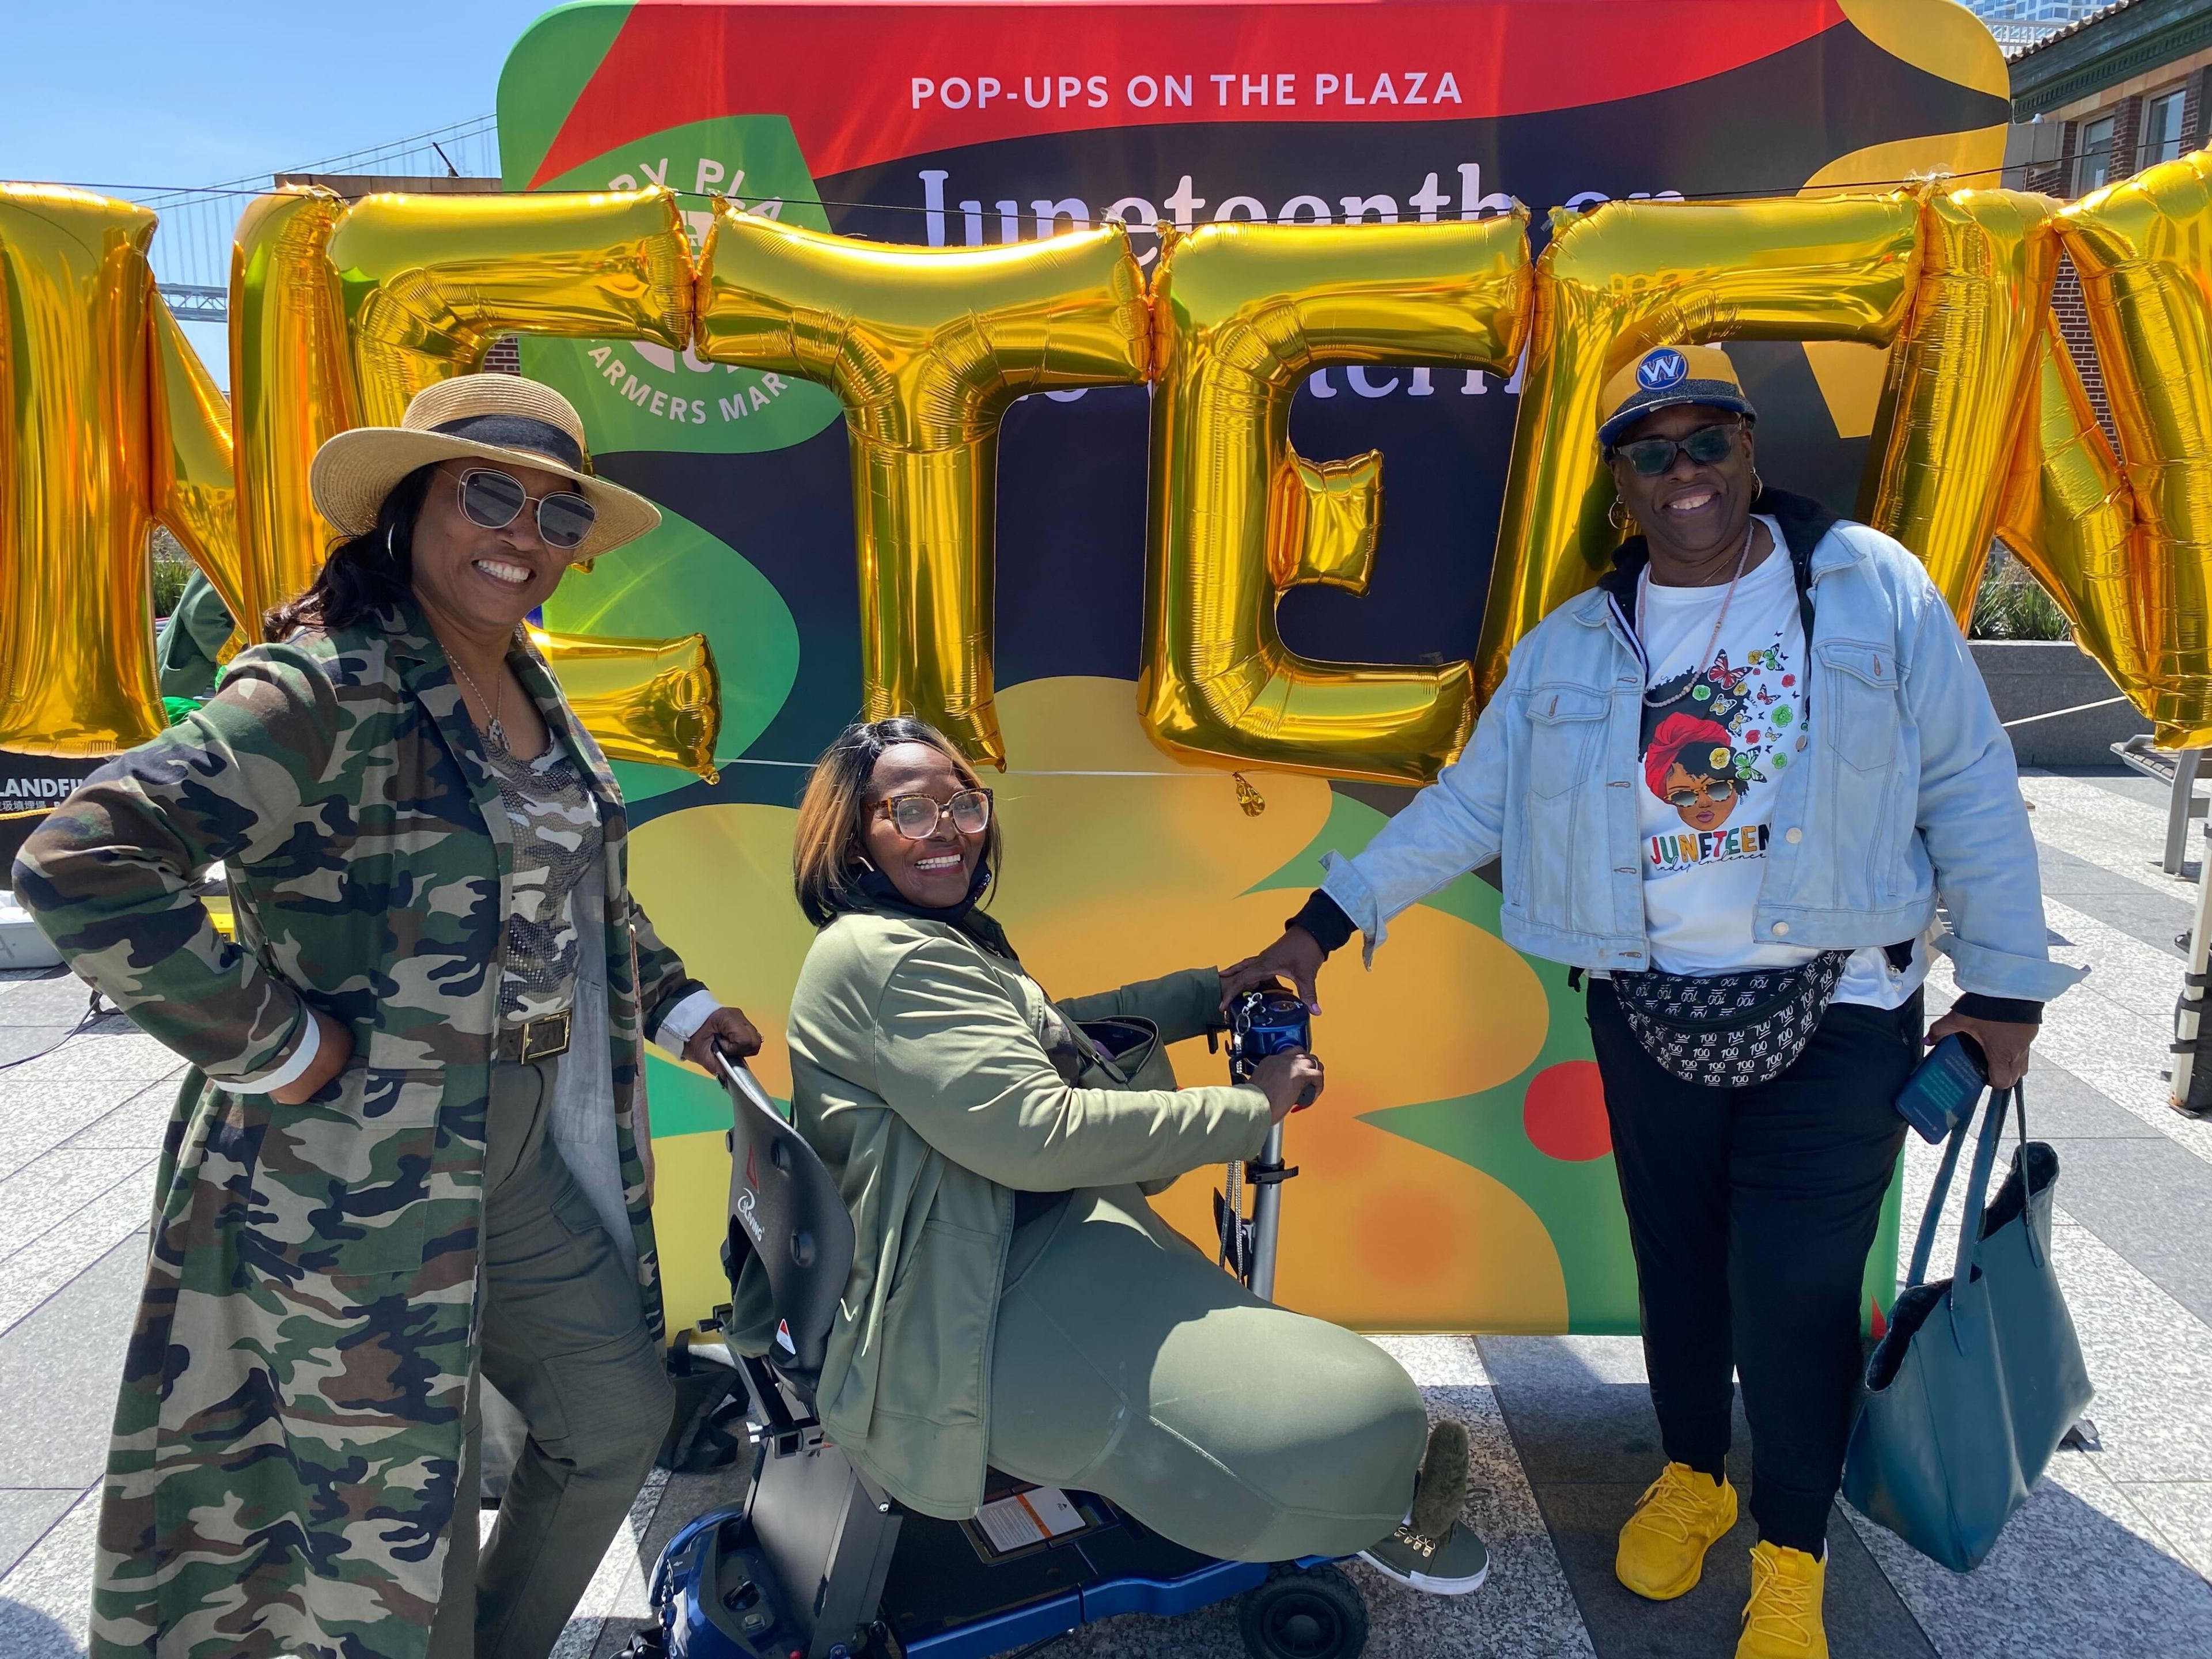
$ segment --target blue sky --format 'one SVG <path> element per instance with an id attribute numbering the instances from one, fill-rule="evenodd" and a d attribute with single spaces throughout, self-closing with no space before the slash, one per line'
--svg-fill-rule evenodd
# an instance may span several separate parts
<path id="1" fill-rule="evenodd" d="M 110 184 L 199 185 L 285 167 L 492 112 L 499 70 L 508 49 L 531 21 L 552 7 L 544 0 L 10 0 L 0 33 L 8 61 L 5 97 L 0 97 L 0 178 Z"/>
<path id="2" fill-rule="evenodd" d="M 116 186 L 196 185 L 270 173 L 493 112 L 499 70 L 511 46 L 552 0 L 1 0 L 0 179 Z M 228 380 L 222 330 L 196 325 L 186 331 L 219 380 Z"/>

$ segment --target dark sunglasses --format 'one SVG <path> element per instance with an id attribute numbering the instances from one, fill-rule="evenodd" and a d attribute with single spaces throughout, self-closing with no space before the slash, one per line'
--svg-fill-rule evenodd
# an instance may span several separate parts
<path id="1" fill-rule="evenodd" d="M 539 497 L 531 497 L 520 480 L 497 468 L 477 467 L 461 473 L 458 479 L 459 507 L 471 523 L 489 530 L 503 529 L 514 522 L 526 507 L 535 501 L 538 533 L 548 548 L 561 551 L 572 551 L 581 544 L 596 520 L 596 507 L 580 494 L 565 490 L 551 492 Z"/>
<path id="2" fill-rule="evenodd" d="M 1627 460 L 1638 477 L 1659 477 L 1671 468 L 1678 450 L 1695 464 L 1711 465 L 1725 459 L 1734 449 L 1735 434 L 1743 428 L 1740 421 L 1701 427 L 1679 440 L 1656 436 L 1638 440 L 1616 446 L 1613 453 Z"/>
<path id="3" fill-rule="evenodd" d="M 927 795 L 911 794 L 890 798 L 876 805 L 873 815 L 890 819 L 899 836 L 912 841 L 924 841 L 934 834 L 941 817 L 950 817 L 955 829 L 964 835 L 981 834 L 989 823 L 993 797 L 989 788 L 974 787 L 957 792 L 942 805 Z"/>

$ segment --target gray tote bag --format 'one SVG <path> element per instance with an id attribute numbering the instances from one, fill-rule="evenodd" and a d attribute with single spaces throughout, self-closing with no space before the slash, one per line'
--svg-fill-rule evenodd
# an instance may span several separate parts
<path id="1" fill-rule="evenodd" d="M 2051 1209 L 2058 1160 L 2051 1146 L 2026 1139 L 2024 1098 L 2018 1089 L 1990 1094 L 1975 1150 L 1953 1277 L 1927 1284 L 1929 1255 L 1972 1115 L 1954 1128 L 1923 1218 L 1907 1279 L 1866 1372 L 1867 1394 L 1849 1443 L 1842 1490 L 1849 1502 L 1934 1560 L 1963 1573 L 1981 1563 L 2092 1396 L 2075 1333 L 2051 1263 Z M 2011 1171 L 1993 1201 L 1984 1203 L 2008 1109 L 2020 1112 L 2020 1139 Z"/>

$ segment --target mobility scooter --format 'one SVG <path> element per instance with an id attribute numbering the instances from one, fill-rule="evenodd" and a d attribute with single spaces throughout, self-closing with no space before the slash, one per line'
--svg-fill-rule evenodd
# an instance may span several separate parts
<path id="1" fill-rule="evenodd" d="M 1103 1618 L 1135 1611 L 1170 1617 L 1241 1595 L 1239 1632 L 1255 1659 L 1355 1659 L 1365 1645 L 1368 1620 L 1358 1588 L 1323 1558 L 1268 1565 L 1218 1560 L 1173 1544 L 1096 1493 L 1028 1486 L 991 1470 L 977 1516 L 955 1523 L 904 1510 L 825 1438 L 813 1404 L 831 1323 L 854 1253 L 854 1225 L 830 1173 L 742 1065 L 723 1060 L 735 1119 L 726 1263 L 732 1282 L 747 1255 L 761 1256 L 779 1323 L 775 1348 L 765 1358 L 738 1357 L 757 1466 L 747 1504 L 702 1516 L 676 1534 L 654 1569 L 651 1595 L 670 1659 L 976 1659 L 1027 1648 Z M 1279 1123 L 1257 1160 L 1231 1168 L 1227 1194 L 1216 1194 L 1224 1263 L 1260 1296 L 1272 1295 L 1280 1184 L 1297 1172 L 1284 1164 Z M 1308 1041 L 1306 1010 L 1286 991 L 1251 992 L 1231 1012 L 1231 1071 L 1240 1081 L 1264 1055 Z M 1253 1188 L 1252 1215 L 1243 1215 L 1238 1185 Z"/>

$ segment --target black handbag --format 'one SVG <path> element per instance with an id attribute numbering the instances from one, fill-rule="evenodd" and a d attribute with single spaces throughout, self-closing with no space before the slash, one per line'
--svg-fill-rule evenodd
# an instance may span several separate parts
<path id="1" fill-rule="evenodd" d="M 1831 950 L 1796 968 L 1757 969 L 1705 977 L 1654 970 L 1613 974 L 1611 981 L 1620 1007 L 1632 1034 L 1657 1065 L 1683 1081 L 1715 1088 L 1746 1088 L 1771 1081 L 1793 1064 L 1817 1030 L 1850 957 L 1847 951 Z"/>

